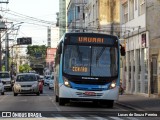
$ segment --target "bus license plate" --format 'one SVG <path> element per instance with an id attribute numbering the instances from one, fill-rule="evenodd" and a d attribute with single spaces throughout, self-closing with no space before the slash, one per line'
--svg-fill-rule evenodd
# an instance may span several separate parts
<path id="1" fill-rule="evenodd" d="M 83 94 L 90 96 L 93 96 L 97 94 L 94 92 L 87 91 Z"/>

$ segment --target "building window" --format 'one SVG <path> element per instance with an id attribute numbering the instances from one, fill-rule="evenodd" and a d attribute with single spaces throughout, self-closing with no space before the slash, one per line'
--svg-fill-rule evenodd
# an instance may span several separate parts
<path id="1" fill-rule="evenodd" d="M 123 7 L 123 21 L 124 23 L 128 22 L 128 3 L 126 3 L 128 2 L 124 3 L 122 7 Z"/>
<path id="2" fill-rule="evenodd" d="M 134 19 L 134 0 L 130 0 L 129 3 L 129 7 L 130 5 L 129 10 L 129 18 L 130 20 Z"/>
<path id="3" fill-rule="evenodd" d="M 145 13 L 145 0 L 139 0 L 139 15 L 141 15 Z"/>
<path id="4" fill-rule="evenodd" d="M 80 19 L 80 6 L 76 6 L 76 13 L 75 11 L 76 20 L 79 19 Z"/>

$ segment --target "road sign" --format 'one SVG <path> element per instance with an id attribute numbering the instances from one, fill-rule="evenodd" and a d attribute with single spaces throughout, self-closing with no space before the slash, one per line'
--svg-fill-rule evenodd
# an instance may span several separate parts
<path id="1" fill-rule="evenodd" d="M 17 45 L 25 45 L 32 44 L 32 38 L 30 37 L 24 37 L 22 38 L 17 38 Z"/>

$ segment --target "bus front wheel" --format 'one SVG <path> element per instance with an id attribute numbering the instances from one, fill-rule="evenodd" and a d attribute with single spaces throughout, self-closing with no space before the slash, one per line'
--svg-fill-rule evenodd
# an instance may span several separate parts
<path id="1" fill-rule="evenodd" d="M 107 106 L 109 108 L 113 108 L 114 102 L 114 100 L 109 100 Z"/>
<path id="2" fill-rule="evenodd" d="M 99 103 L 101 103 L 101 105 L 103 105 L 107 107 L 108 108 L 113 108 L 114 102 L 114 100 L 103 100 Z"/>
<path id="3" fill-rule="evenodd" d="M 65 101 L 66 102 L 64 98 L 59 98 L 59 105 L 63 105 L 61 106 L 65 105 Z"/>

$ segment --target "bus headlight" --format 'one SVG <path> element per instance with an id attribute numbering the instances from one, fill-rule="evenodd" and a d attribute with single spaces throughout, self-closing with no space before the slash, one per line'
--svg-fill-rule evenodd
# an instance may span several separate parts
<path id="1" fill-rule="evenodd" d="M 64 81 L 64 85 L 67 87 L 71 87 L 71 86 L 67 78 L 63 77 Z"/>
<path id="2" fill-rule="evenodd" d="M 115 81 L 111 81 L 113 82 L 111 83 L 109 88 L 112 89 L 114 89 L 116 86 L 116 82 Z"/>

